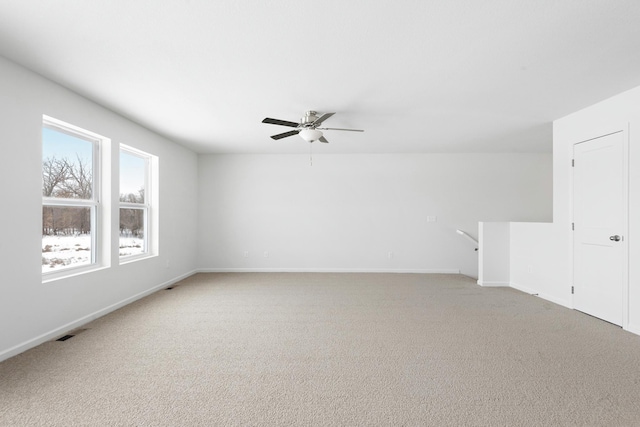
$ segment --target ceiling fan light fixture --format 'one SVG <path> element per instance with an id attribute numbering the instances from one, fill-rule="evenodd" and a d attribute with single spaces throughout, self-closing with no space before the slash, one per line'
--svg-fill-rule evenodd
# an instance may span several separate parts
<path id="1" fill-rule="evenodd" d="M 304 129 L 299 132 L 299 136 L 303 138 L 305 141 L 309 142 L 313 142 L 318 140 L 323 136 L 322 132 L 315 129 Z"/>

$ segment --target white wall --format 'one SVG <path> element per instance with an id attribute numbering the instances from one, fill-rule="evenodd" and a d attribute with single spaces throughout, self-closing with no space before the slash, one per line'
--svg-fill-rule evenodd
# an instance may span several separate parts
<path id="1" fill-rule="evenodd" d="M 99 106 L 0 57 L 0 113 L 2 128 L 0 167 L 0 180 L 3 184 L 2 191 L 0 258 L 2 273 L 0 280 L 0 360 L 4 359 L 104 313 L 121 303 L 151 291 L 159 286 L 191 273 L 196 267 L 195 225 L 197 214 L 197 155 Z M 43 113 L 112 139 L 117 161 L 117 144 L 124 143 L 158 156 L 160 165 L 160 225 L 160 251 L 157 257 L 119 266 L 116 248 L 111 267 L 100 271 L 42 284 L 41 272 L 41 130 Z M 117 189 L 117 163 L 111 184 Z M 117 191 L 112 195 L 113 209 L 117 209 Z M 112 211 L 113 226 L 117 228 L 117 211 Z"/>
<path id="2" fill-rule="evenodd" d="M 549 221 L 551 217 L 551 154 L 381 154 L 377 155 L 316 155 L 311 167 L 307 155 L 200 155 L 199 160 L 199 268 L 207 270 L 249 271 L 254 270 L 459 272 L 477 278 L 477 255 L 472 244 L 454 232 L 458 228 L 477 236 L 477 221 Z M 437 222 L 427 222 L 427 216 L 437 216 Z"/>
<path id="3" fill-rule="evenodd" d="M 554 158 L 553 163 L 554 185 L 554 223 L 544 226 L 520 224 L 512 226 L 511 268 L 513 280 L 527 287 L 530 292 L 539 292 L 548 298 L 572 307 L 570 288 L 572 281 L 571 244 L 571 172 L 570 161 L 572 156 L 573 144 L 618 130 L 629 129 L 629 224 L 627 240 L 629 247 L 629 264 L 628 321 L 624 321 L 626 329 L 640 334 L 640 264 L 634 261 L 640 258 L 640 246 L 634 240 L 640 233 L 640 86 L 579 111 L 554 122 Z M 535 269 L 545 280 L 538 281 L 527 277 L 526 268 L 531 264 L 539 266 Z"/>
<path id="4" fill-rule="evenodd" d="M 480 222 L 478 226 L 479 242 L 479 265 L 478 284 L 482 286 L 496 287 L 505 286 L 510 286 L 510 222 Z"/>
<path id="5" fill-rule="evenodd" d="M 570 256 L 569 249 L 561 238 L 568 232 L 562 228 L 567 227 L 569 223 L 562 225 L 558 223 L 510 223 L 510 285 L 515 288 L 527 293 L 533 294 L 561 305 L 568 307 L 572 307 L 570 288 L 571 280 L 567 266 L 570 262 Z"/>

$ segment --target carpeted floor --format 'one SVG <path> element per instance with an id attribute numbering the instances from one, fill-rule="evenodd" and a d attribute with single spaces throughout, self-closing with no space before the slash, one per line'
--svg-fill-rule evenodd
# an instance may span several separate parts
<path id="1" fill-rule="evenodd" d="M 199 274 L 84 326 L 86 330 L 65 342 L 52 341 L 0 363 L 0 426 L 264 426 L 400 426 L 445 425 L 640 425 L 640 338 L 610 324 L 508 288 L 479 288 L 472 279 L 455 275 L 388 274 Z"/>

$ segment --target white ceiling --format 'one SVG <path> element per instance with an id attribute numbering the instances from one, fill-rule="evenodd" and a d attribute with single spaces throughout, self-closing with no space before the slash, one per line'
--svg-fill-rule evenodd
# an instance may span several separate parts
<path id="1" fill-rule="evenodd" d="M 454 152 L 550 152 L 552 120 L 640 84 L 640 0 L 323 0 L 219 0 L 4 0 L 0 2 L 0 54 L 35 71 L 171 139 L 202 153 L 306 153 L 310 147 L 298 135 L 275 142 L 268 137 L 289 128 L 260 123 L 265 116 L 297 122 L 306 110 L 338 113 L 324 124 L 328 127 L 353 127 L 367 130 L 363 133 L 325 131 L 329 144 L 314 144 L 315 153 Z"/>

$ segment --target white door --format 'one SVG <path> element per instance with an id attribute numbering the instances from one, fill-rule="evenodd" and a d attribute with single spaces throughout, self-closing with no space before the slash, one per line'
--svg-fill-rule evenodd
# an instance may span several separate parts
<path id="1" fill-rule="evenodd" d="M 617 132 L 574 145 L 573 193 L 574 239 L 574 308 L 617 325 L 623 325 L 623 307 L 627 243 L 625 237 L 625 211 L 627 204 L 625 177 L 625 167 L 624 132 Z"/>

